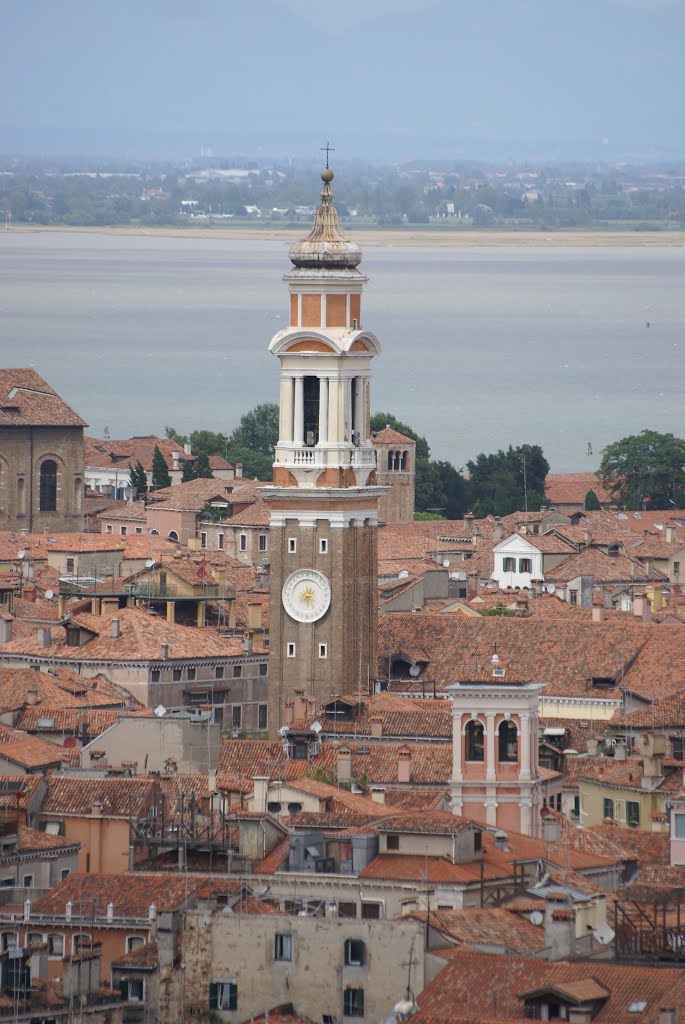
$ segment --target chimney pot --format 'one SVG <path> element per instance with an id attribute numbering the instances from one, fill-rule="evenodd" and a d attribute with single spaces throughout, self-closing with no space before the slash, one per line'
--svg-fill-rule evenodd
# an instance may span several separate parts
<path id="1" fill-rule="evenodd" d="M 0 643 L 11 642 L 13 635 L 13 617 L 8 614 L 0 614 Z"/>
<path id="2" fill-rule="evenodd" d="M 160 658 L 164 661 L 168 660 L 169 656 L 169 644 L 163 643 L 160 646 Z"/>
<path id="3" fill-rule="evenodd" d="M 39 691 L 34 688 L 26 690 L 27 704 L 33 706 L 37 705 L 39 701 Z"/>
<path id="4" fill-rule="evenodd" d="M 120 620 L 117 618 L 113 618 L 111 622 L 111 636 L 116 639 L 121 637 Z"/>

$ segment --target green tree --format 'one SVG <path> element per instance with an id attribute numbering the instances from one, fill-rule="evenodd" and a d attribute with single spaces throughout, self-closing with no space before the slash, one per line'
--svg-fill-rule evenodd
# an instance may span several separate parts
<path id="1" fill-rule="evenodd" d="M 396 418 L 393 414 L 385 412 L 377 412 L 372 415 L 370 423 L 372 432 L 379 432 L 388 427 L 395 430 L 416 441 L 416 456 L 417 462 L 421 459 L 429 460 L 430 454 L 430 449 L 427 440 L 416 432 L 408 425 Z"/>
<path id="2" fill-rule="evenodd" d="M 165 426 L 165 436 L 169 439 L 174 441 L 182 448 L 186 443 L 189 437 L 179 434 L 172 426 Z"/>
<path id="3" fill-rule="evenodd" d="M 618 501 L 633 510 L 652 509 L 664 509 L 685 504 L 685 440 L 668 433 L 663 434 L 652 430 L 644 430 L 639 434 L 628 436 L 605 447 L 598 472 L 604 484 Z"/>
<path id="4" fill-rule="evenodd" d="M 198 457 L 195 464 L 195 478 L 213 478 L 214 475 L 209 464 L 209 456 L 203 451 Z"/>
<path id="5" fill-rule="evenodd" d="M 190 459 L 185 459 L 183 462 L 183 467 L 181 481 L 186 482 L 196 478 L 195 466 L 193 461 Z"/>
<path id="6" fill-rule="evenodd" d="M 594 489 L 590 489 L 586 494 L 584 500 L 584 507 L 585 511 L 590 511 L 601 510 L 601 504 Z"/>
<path id="7" fill-rule="evenodd" d="M 258 405 L 243 415 L 238 425 L 230 436 L 230 443 L 273 458 L 279 435 L 279 405 L 272 402 Z"/>
<path id="8" fill-rule="evenodd" d="M 235 466 L 242 464 L 243 477 L 247 479 L 257 479 L 267 481 L 272 480 L 273 458 L 250 449 L 229 444 L 226 455 L 229 461 Z"/>
<path id="9" fill-rule="evenodd" d="M 148 489 L 147 477 L 144 469 L 139 459 L 133 467 L 129 466 L 131 486 L 135 490 L 137 497 L 147 493 Z"/>
<path id="10" fill-rule="evenodd" d="M 545 502 L 544 485 L 549 466 L 539 445 L 521 445 L 489 454 L 481 453 L 474 460 L 467 463 L 470 478 L 469 487 L 473 513 L 480 517 L 490 514 L 503 516 L 515 511 L 538 509 Z"/>
<path id="11" fill-rule="evenodd" d="M 171 479 L 166 461 L 158 446 L 155 446 L 153 455 L 152 472 L 152 486 L 155 490 L 166 487 L 171 486 Z"/>

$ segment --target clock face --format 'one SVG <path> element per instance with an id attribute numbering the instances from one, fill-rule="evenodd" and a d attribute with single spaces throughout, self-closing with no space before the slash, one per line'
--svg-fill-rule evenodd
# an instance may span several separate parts
<path id="1" fill-rule="evenodd" d="M 299 622 L 315 622 L 323 616 L 330 606 L 331 592 L 329 581 L 323 574 L 315 570 L 307 569 L 302 569 L 294 572 L 287 578 L 283 586 L 282 595 L 283 606 L 290 617 Z"/>

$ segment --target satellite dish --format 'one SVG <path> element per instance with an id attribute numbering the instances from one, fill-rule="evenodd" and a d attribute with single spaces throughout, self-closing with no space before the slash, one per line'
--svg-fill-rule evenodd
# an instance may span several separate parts
<path id="1" fill-rule="evenodd" d="M 279 735 L 283 736 L 283 737 L 287 736 L 287 735 L 289 731 L 289 727 L 286 725 L 284 725 L 280 727 L 278 731 Z"/>
<path id="2" fill-rule="evenodd" d="M 155 564 L 155 560 L 151 558 L 148 558 L 145 564 L 147 568 L 152 568 Z"/>
<path id="3" fill-rule="evenodd" d="M 447 568 L 450 566 L 450 562 L 449 559 L 444 559 L 442 563 L 443 567 Z"/>
<path id="4" fill-rule="evenodd" d="M 154 710 L 154 715 L 160 718 L 166 714 L 166 709 L 164 705 L 160 704 Z"/>
<path id="5" fill-rule="evenodd" d="M 530 913 L 529 919 L 532 924 L 538 926 L 542 924 L 544 919 L 544 916 L 541 911 L 537 910 Z"/>
<path id="6" fill-rule="evenodd" d="M 606 945 L 612 941 L 616 934 L 606 922 L 599 926 L 599 928 L 592 933 L 594 937 L 601 945 Z"/>
<path id="7" fill-rule="evenodd" d="M 418 677 L 421 671 L 419 665 L 412 665 L 409 670 L 409 673 L 412 678 Z"/>
<path id="8" fill-rule="evenodd" d="M 48 601 L 52 600 L 54 596 L 54 592 L 50 589 L 49 589 L 45 591 L 45 596 Z"/>
<path id="9" fill-rule="evenodd" d="M 323 727 L 322 726 L 320 722 L 316 721 L 312 723 L 311 728 L 313 732 L 317 733 L 317 734 L 321 732 Z"/>
<path id="10" fill-rule="evenodd" d="M 25 550 L 22 549 L 17 552 L 17 556 L 19 560 L 23 560 L 24 559 L 26 554 Z"/>

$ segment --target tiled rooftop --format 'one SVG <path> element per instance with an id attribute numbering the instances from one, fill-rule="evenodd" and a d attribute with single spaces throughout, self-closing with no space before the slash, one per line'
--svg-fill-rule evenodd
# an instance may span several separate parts
<path id="1" fill-rule="evenodd" d="M 66 777 L 51 774 L 48 779 L 48 790 L 40 812 L 52 816 L 62 814 L 81 816 L 91 816 L 94 804 L 102 804 L 101 814 L 105 816 L 127 817 L 139 817 L 144 816 L 156 793 L 156 785 L 153 779 L 143 777 L 125 778 L 98 778 Z"/>
<path id="2" fill-rule="evenodd" d="M 87 425 L 36 371 L 30 368 L 18 368 L 14 369 L 0 369 L 0 426 L 54 426 L 83 427 Z"/>

